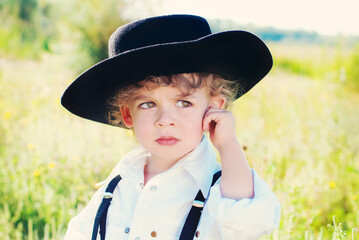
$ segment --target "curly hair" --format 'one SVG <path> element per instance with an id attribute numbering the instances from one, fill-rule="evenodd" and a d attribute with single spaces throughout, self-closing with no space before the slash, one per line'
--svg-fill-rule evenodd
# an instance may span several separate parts
<path id="1" fill-rule="evenodd" d="M 112 125 L 127 128 L 123 123 L 120 108 L 126 104 L 130 96 L 134 94 L 136 90 L 145 87 L 149 90 L 151 90 L 161 86 L 173 86 L 178 88 L 185 95 L 190 95 L 194 93 L 197 88 L 208 87 L 210 96 L 215 96 L 222 95 L 225 99 L 225 109 L 233 102 L 240 87 L 237 81 L 230 81 L 222 78 L 216 74 L 208 73 L 182 73 L 180 74 L 176 74 L 165 76 L 150 76 L 143 80 L 134 84 L 132 84 L 120 89 L 116 94 L 108 99 L 108 104 L 107 120 Z"/>

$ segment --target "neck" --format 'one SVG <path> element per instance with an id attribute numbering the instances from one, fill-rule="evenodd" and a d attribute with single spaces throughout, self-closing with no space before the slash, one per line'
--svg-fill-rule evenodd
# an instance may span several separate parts
<path id="1" fill-rule="evenodd" d="M 146 184 L 150 179 L 158 174 L 159 174 L 168 170 L 176 164 L 182 157 L 177 159 L 170 160 L 156 157 L 157 156 L 151 156 L 144 168 L 144 184 Z"/>

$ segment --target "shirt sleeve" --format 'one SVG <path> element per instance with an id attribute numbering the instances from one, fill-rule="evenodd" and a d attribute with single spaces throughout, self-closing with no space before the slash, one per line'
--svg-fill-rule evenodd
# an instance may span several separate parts
<path id="1" fill-rule="evenodd" d="M 254 197 L 251 199 L 246 198 L 237 201 L 232 199 L 222 197 L 221 195 L 219 183 L 217 183 L 211 188 L 210 195 L 207 201 L 206 206 L 211 218 L 215 219 L 222 239 L 255 239 L 260 237 L 261 235 L 270 233 L 271 231 L 279 226 L 280 216 L 280 205 L 277 198 L 266 183 L 266 182 L 259 178 L 255 171 L 252 169 L 254 184 Z"/>
<path id="2" fill-rule="evenodd" d="M 99 205 L 102 200 L 102 198 L 106 185 L 104 185 L 94 194 L 90 201 L 84 209 L 76 216 L 70 220 L 64 239 L 65 240 L 88 240 L 92 238 L 93 225 L 97 211 Z"/>

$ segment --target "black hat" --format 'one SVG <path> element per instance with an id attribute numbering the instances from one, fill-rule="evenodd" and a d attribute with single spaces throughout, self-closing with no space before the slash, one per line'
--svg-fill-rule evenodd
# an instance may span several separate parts
<path id="1" fill-rule="evenodd" d="M 181 73 L 204 72 L 214 73 L 228 80 L 239 81 L 241 88 L 236 97 L 238 98 L 249 90 L 255 85 L 268 73 L 272 66 L 272 58 L 270 52 L 264 43 L 257 37 L 249 32 L 241 31 L 229 31 L 212 34 L 207 21 L 202 17 L 190 15 L 168 15 L 149 18 L 129 23 L 118 28 L 111 36 L 109 40 L 109 58 L 97 63 L 79 76 L 65 91 L 61 100 L 62 105 L 71 112 L 81 117 L 102 123 L 109 124 L 106 117 L 108 109 L 108 99 L 118 90 L 130 84 L 143 80 L 149 76 L 160 76 Z"/>

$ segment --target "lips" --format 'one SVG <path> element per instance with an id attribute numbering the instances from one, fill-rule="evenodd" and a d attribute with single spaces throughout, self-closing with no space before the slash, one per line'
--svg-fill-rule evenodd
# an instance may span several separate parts
<path id="1" fill-rule="evenodd" d="M 176 144 L 176 143 L 180 140 L 176 138 L 171 136 L 163 136 L 155 140 L 158 144 L 165 146 L 171 146 Z"/>

